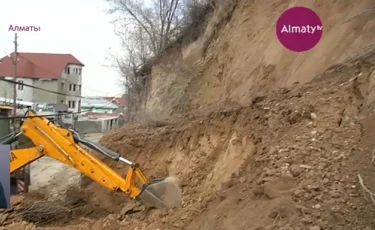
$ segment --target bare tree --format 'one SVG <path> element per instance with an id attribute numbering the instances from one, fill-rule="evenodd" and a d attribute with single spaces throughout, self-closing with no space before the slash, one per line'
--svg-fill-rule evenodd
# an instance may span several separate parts
<path id="1" fill-rule="evenodd" d="M 191 21 L 190 7 L 205 4 L 207 0 L 105 0 L 110 5 L 108 13 L 118 16 L 114 22 L 116 34 L 121 38 L 123 53 L 121 57 L 112 57 L 119 69 L 124 79 L 124 86 L 128 100 L 128 112 L 131 113 L 131 109 L 136 110 L 140 103 L 140 97 L 146 81 L 147 73 L 142 72 L 152 58 L 160 54 L 172 43 L 178 38 L 183 30 Z"/>
<path id="2" fill-rule="evenodd" d="M 142 91 L 142 89 L 145 83 L 144 81 L 144 77 L 139 74 L 140 70 L 145 64 L 151 55 L 149 49 L 147 49 L 147 42 L 144 34 L 141 27 L 139 27 L 138 30 L 135 30 L 130 37 L 124 37 L 122 41 L 123 52 L 123 56 L 114 58 L 118 67 L 124 79 L 123 83 L 126 92 L 128 104 L 128 117 L 132 111 L 132 109 L 136 110 L 139 104 L 139 97 Z"/>
<path id="3" fill-rule="evenodd" d="M 110 5 L 109 14 L 115 14 L 119 17 L 116 22 L 121 24 L 119 29 L 117 32 L 122 38 L 130 36 L 134 33 L 138 34 L 137 30 L 141 29 L 145 35 L 144 40 L 147 41 L 145 48 L 149 49 L 152 54 L 156 55 L 162 51 L 176 36 L 181 28 L 184 17 L 183 8 L 185 5 L 183 0 L 151 0 L 147 1 L 141 0 L 106 0 Z"/>

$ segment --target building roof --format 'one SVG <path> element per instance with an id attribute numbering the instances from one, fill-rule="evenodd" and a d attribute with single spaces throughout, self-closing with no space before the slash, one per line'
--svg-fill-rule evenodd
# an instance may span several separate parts
<path id="1" fill-rule="evenodd" d="M 126 98 L 124 97 L 104 97 L 105 100 L 112 102 L 118 106 L 121 107 L 126 106 L 127 102 Z"/>
<path id="2" fill-rule="evenodd" d="M 94 97 L 90 98 L 86 97 L 81 99 L 81 107 L 84 108 L 94 108 L 111 109 L 117 109 L 118 107 L 118 106 L 110 102 L 109 101 L 99 97 Z"/>
<path id="3" fill-rule="evenodd" d="M 25 53 L 21 52 L 18 53 L 17 72 L 17 77 L 33 78 L 52 79 L 56 79 L 60 78 L 64 70 L 68 64 L 73 64 L 77 65 L 84 66 L 77 58 L 70 54 L 62 54 L 40 53 Z M 4 57 L 0 59 L 0 76 L 14 76 L 14 67 L 12 59 L 13 58 L 13 54 Z"/>

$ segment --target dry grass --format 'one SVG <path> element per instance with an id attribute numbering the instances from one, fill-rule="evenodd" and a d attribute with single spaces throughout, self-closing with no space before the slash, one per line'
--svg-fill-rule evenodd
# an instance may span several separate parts
<path id="1" fill-rule="evenodd" d="M 67 206 L 65 202 L 49 201 L 40 201 L 30 204 L 26 205 L 19 213 L 23 220 L 38 225 L 45 225 L 51 223 L 51 222 L 69 220 L 70 216 L 74 209 L 78 209 L 80 205 L 74 206 Z"/>

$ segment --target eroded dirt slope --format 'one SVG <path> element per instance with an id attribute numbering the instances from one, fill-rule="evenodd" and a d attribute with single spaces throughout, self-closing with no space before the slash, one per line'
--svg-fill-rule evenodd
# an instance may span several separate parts
<path id="1" fill-rule="evenodd" d="M 270 2 L 259 0 L 238 0 L 229 1 L 217 10 L 209 21 L 204 34 L 195 42 L 187 46 L 171 48 L 152 68 L 143 111 L 149 113 L 151 118 L 154 116 L 163 117 L 180 111 L 193 110 L 205 111 L 211 108 L 215 109 L 222 104 L 231 104 L 248 105 L 254 96 L 266 95 L 272 89 L 290 86 L 296 82 L 305 83 L 317 76 L 332 65 L 343 61 L 369 45 L 373 44 L 375 29 L 375 20 L 373 20 L 374 2 L 370 0 L 340 1 L 306 0 L 299 1 L 291 0 L 278 0 Z M 307 52 L 299 53 L 291 52 L 282 46 L 275 35 L 275 24 L 277 19 L 284 10 L 296 5 L 309 7 L 317 12 L 323 23 L 323 35 L 321 40 L 315 48 Z"/>
<path id="2" fill-rule="evenodd" d="M 147 175 L 158 177 L 175 174 L 180 180 L 183 191 L 183 208 L 165 213 L 158 210 L 147 211 L 124 196 L 115 196 L 94 183 L 89 183 L 82 192 L 87 196 L 81 197 L 81 207 L 86 206 L 97 215 L 90 218 L 90 212 L 78 213 L 72 217 L 78 224 L 59 228 L 47 227 L 46 229 L 193 229 L 248 229 L 252 230 L 271 229 L 375 229 L 373 204 L 369 198 L 366 202 L 364 188 L 359 184 L 358 173 L 362 177 L 365 184 L 370 190 L 375 188 L 371 151 L 374 146 L 372 135 L 375 123 L 372 116 L 374 73 L 374 50 L 358 59 L 334 66 L 314 81 L 305 85 L 296 85 L 289 89 L 280 89 L 264 97 L 253 98 L 251 106 L 225 109 L 202 116 L 188 115 L 171 119 L 163 124 L 132 124 L 104 137 L 100 142 L 130 159 L 139 162 Z M 106 160 L 112 167 L 124 172 L 126 168 L 122 165 Z M 105 212 L 113 213 L 106 217 Z"/>

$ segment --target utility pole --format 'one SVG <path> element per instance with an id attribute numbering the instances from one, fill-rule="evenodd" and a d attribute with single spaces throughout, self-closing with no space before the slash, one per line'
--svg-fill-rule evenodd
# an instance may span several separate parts
<path id="1" fill-rule="evenodd" d="M 17 87 L 18 85 L 16 84 L 17 80 L 17 70 L 18 54 L 18 50 L 17 33 L 15 33 L 14 44 L 14 52 L 13 59 L 14 71 L 14 75 L 13 82 L 14 80 L 13 95 L 13 115 L 16 116 L 17 104 Z"/>

